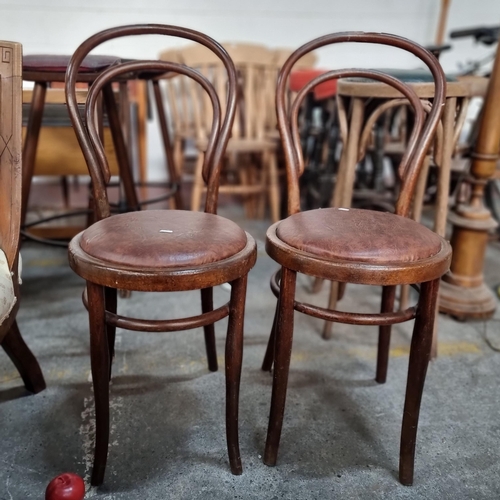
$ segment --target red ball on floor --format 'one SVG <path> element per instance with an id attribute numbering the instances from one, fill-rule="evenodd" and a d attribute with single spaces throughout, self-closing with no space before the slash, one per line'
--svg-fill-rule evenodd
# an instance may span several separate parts
<path id="1" fill-rule="evenodd" d="M 72 473 L 63 473 L 53 479 L 47 486 L 45 494 L 45 500 L 83 500 L 85 495 L 85 486 L 82 478 L 76 474 Z"/>

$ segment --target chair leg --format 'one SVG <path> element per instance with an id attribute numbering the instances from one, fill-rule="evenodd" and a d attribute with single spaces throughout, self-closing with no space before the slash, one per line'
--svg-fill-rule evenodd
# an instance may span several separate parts
<path id="1" fill-rule="evenodd" d="M 403 285 L 400 287 L 399 302 L 399 310 L 402 311 L 408 308 L 410 292 L 410 286 L 408 285 Z"/>
<path id="2" fill-rule="evenodd" d="M 41 392 L 47 387 L 40 367 L 35 357 L 24 341 L 18 328 L 17 321 L 14 321 L 11 326 L 10 329 L 2 341 L 1 345 L 19 372 L 27 390 L 35 394 Z"/>
<path id="3" fill-rule="evenodd" d="M 261 367 L 262 371 L 271 371 L 273 365 L 274 355 L 274 347 L 276 335 L 277 321 L 278 314 L 279 308 L 279 299 L 276 305 L 274 317 L 271 331 L 268 342 L 264 359 Z"/>
<path id="4" fill-rule="evenodd" d="M 208 369 L 213 372 L 218 371 L 218 365 L 216 348 L 215 337 L 215 332 L 214 323 L 204 326 L 204 333 L 206 350 L 208 365 Z M 212 287 L 203 289 L 201 291 L 202 313 L 206 313 L 213 310 L 213 289 Z"/>
<path id="5" fill-rule="evenodd" d="M 279 309 L 276 330 L 272 398 L 264 460 L 264 464 L 272 466 L 276 464 L 284 413 L 289 369 L 292 347 L 294 312 L 294 302 L 296 282 L 296 272 L 283 267 L 281 278 Z"/>
<path id="6" fill-rule="evenodd" d="M 120 182 L 123 188 L 127 205 L 126 210 L 137 210 L 140 208 L 134 181 L 132 168 L 129 156 L 129 148 L 123 133 L 122 122 L 119 115 L 113 91 L 110 84 L 103 88 L 104 103 L 106 108 L 109 124 L 111 132 L 120 175 Z"/>
<path id="7" fill-rule="evenodd" d="M 330 282 L 330 294 L 329 298 L 328 309 L 335 310 L 339 299 L 339 282 Z M 323 339 L 328 340 L 331 338 L 332 334 L 333 322 L 325 321 L 324 324 L 323 331 L 322 335 Z"/>
<path id="8" fill-rule="evenodd" d="M 391 334 L 391 329 L 392 325 L 384 325 L 379 327 L 378 354 L 377 352 L 376 382 L 381 384 L 386 382 L 389 354 Z M 381 313 L 392 312 L 394 307 L 396 288 L 395 286 L 384 286 L 382 293 Z"/>
<path id="9" fill-rule="evenodd" d="M 105 319 L 105 292 L 102 286 L 87 282 L 88 305 L 90 332 L 90 346 L 91 368 L 94 391 L 96 420 L 96 439 L 94 461 L 91 482 L 92 486 L 98 486 L 103 483 L 107 459 L 109 436 L 109 384 L 110 360 L 108 350 L 108 344 Z"/>
<path id="10" fill-rule="evenodd" d="M 106 324 L 106 331 L 108 344 L 109 362 L 109 378 L 111 381 L 112 365 L 115 355 L 115 348 L 116 326 L 108 324 Z M 116 315 L 117 309 L 117 290 L 113 288 L 106 287 L 104 292 L 105 296 L 105 306 L 106 310 Z"/>
<path id="11" fill-rule="evenodd" d="M 202 176 L 204 152 L 199 152 L 195 168 L 191 198 L 191 211 L 197 211 L 200 209 L 202 193 L 204 185 L 203 174 Z"/>
<path id="12" fill-rule="evenodd" d="M 399 479 L 404 486 L 413 484 L 415 448 L 420 406 L 431 349 L 435 312 L 440 279 L 421 284 L 420 296 L 411 344 L 407 385 L 403 416 L 400 451 Z"/>
<path id="13" fill-rule="evenodd" d="M 270 213 L 272 224 L 280 220 L 280 190 L 276 154 L 275 150 L 268 153 L 269 157 L 269 191 Z"/>
<path id="14" fill-rule="evenodd" d="M 181 182 L 184 170 L 184 152 L 183 154 L 184 146 L 184 142 L 182 138 L 176 137 L 174 140 L 173 154 L 174 156 L 174 164 L 177 170 L 177 177 Z"/>
<path id="15" fill-rule="evenodd" d="M 243 332 L 246 292 L 247 285 L 247 275 L 232 282 L 230 309 L 226 342 L 225 354 L 226 376 L 226 431 L 227 443 L 231 472 L 236 475 L 242 474 L 242 466 L 239 447 L 238 426 L 238 416 L 240 381 L 242 364 L 243 348 Z"/>
<path id="16" fill-rule="evenodd" d="M 182 211 L 183 207 L 180 178 L 178 175 L 178 168 L 175 163 L 169 131 L 161 91 L 158 80 L 152 80 L 158 118 L 160 125 L 160 129 L 163 141 L 164 150 L 169 178 L 169 181 L 177 184 L 177 188 L 173 199 L 175 202 L 175 209 Z"/>
<path id="17" fill-rule="evenodd" d="M 322 287 L 324 281 L 323 278 L 315 277 L 313 282 L 311 286 L 311 290 L 310 293 L 315 294 L 319 293 L 321 291 Z"/>
<path id="18" fill-rule="evenodd" d="M 25 138 L 22 155 L 23 164 L 22 199 L 21 224 L 24 224 L 27 211 L 32 180 L 34 173 L 36 154 L 43 115 L 47 86 L 46 82 L 35 82 L 31 106 L 27 125 Z"/>

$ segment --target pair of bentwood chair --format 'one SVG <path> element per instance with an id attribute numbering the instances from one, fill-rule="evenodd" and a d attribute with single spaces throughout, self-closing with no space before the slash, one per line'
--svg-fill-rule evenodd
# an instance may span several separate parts
<path id="1" fill-rule="evenodd" d="M 90 171 L 98 221 L 73 239 L 69 249 L 70 265 L 87 283 L 84 301 L 89 311 L 91 364 L 96 406 L 96 444 L 92 484 L 102 484 L 106 464 L 109 434 L 109 384 L 116 326 L 135 331 L 166 332 L 204 326 L 209 371 L 217 370 L 213 323 L 229 315 L 225 354 L 227 444 L 231 470 L 235 475 L 242 472 L 238 440 L 238 404 L 243 342 L 243 324 L 247 276 L 256 260 L 255 240 L 234 223 L 216 214 L 220 170 L 233 122 L 238 95 L 236 68 L 224 48 L 208 36 L 192 30 L 167 25 L 135 25 L 106 30 L 89 38 L 75 52 L 68 67 L 66 83 L 67 101 L 71 118 Z M 407 218 L 411 197 L 421 164 L 439 120 L 444 96 L 444 77 L 437 60 L 420 46 L 396 36 L 356 32 L 324 36 L 301 47 L 288 58 L 279 75 L 276 100 L 279 126 L 286 162 L 288 185 L 288 218 L 271 226 L 267 235 L 267 252 L 283 267 L 272 285 L 279 299 L 272 335 L 263 369 L 270 369 L 274 362 L 274 382 L 265 463 L 275 465 L 284 410 L 293 331 L 293 309 L 330 320 L 381 326 L 379 363 L 387 354 L 391 324 L 416 318 L 410 356 L 410 366 L 403 422 L 400 480 L 406 485 L 412 482 L 416 431 L 420 402 L 428 360 L 439 279 L 448 269 L 451 251 L 449 244 L 426 228 Z M 147 210 L 111 216 L 105 187 L 110 177 L 96 119 L 99 93 L 114 80 L 142 72 L 179 73 L 196 81 L 206 93 L 213 109 L 213 119 L 202 171 L 208 189 L 204 212 L 169 210 Z M 300 213 L 298 182 L 303 166 L 297 120 L 301 102 L 313 86 L 327 80 L 345 76 L 366 77 L 382 81 L 396 88 L 408 99 L 415 111 L 415 123 L 408 149 L 400 166 L 401 190 L 395 214 L 358 210 L 324 209 Z M 374 71 L 358 70 L 333 71 L 316 78 L 300 92 L 289 107 L 285 98 L 288 77 L 295 62 L 314 48 L 345 41 L 392 45 L 406 50 L 423 59 L 435 77 L 436 91 L 432 111 L 427 116 L 415 92 L 398 80 Z M 89 92 L 84 117 L 79 114 L 75 92 L 78 69 L 87 53 L 103 42 L 119 37 L 145 34 L 169 35 L 197 42 L 211 50 L 222 61 L 227 73 L 226 103 L 222 105 L 214 88 L 203 75 L 184 65 L 162 61 L 142 61 L 122 63 L 103 71 L 95 80 Z M 339 313 L 296 302 L 294 297 L 296 272 L 335 281 L 383 285 L 382 314 Z M 162 291 L 201 290 L 202 315 L 182 319 L 155 321 L 124 317 L 116 313 L 117 289 L 144 291 Z M 394 285 L 421 283 L 419 305 L 400 312 L 391 311 Z M 212 287 L 231 282 L 230 303 L 213 309 Z"/>

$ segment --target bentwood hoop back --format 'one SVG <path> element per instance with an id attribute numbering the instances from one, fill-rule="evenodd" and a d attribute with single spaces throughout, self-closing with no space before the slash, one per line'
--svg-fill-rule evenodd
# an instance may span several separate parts
<path id="1" fill-rule="evenodd" d="M 68 68 L 66 86 L 69 112 L 90 172 L 98 221 L 73 239 L 69 248 L 69 258 L 72 269 L 87 281 L 86 303 L 90 321 L 91 364 L 96 406 L 96 445 L 91 484 L 98 485 L 103 482 L 107 456 L 109 433 L 109 384 L 116 326 L 135 331 L 166 332 L 202 327 L 204 331 L 209 370 L 214 371 L 218 369 L 214 329 L 214 322 L 229 316 L 225 356 L 226 380 L 226 424 L 228 452 L 231 470 L 235 475 L 242 472 L 238 440 L 238 404 L 243 342 L 243 324 L 247 277 L 256 260 L 256 245 L 254 239 L 233 222 L 216 215 L 219 178 L 221 165 L 235 113 L 237 82 L 234 65 L 224 49 L 213 39 L 196 31 L 179 27 L 155 24 L 117 27 L 100 32 L 82 43 L 73 56 Z M 213 109 L 213 121 L 203 165 L 203 176 L 207 184 L 207 198 L 204 213 L 178 210 L 148 210 L 111 216 L 106 190 L 110 175 L 96 120 L 98 94 L 110 92 L 110 82 L 117 78 L 130 78 L 147 72 L 160 75 L 169 72 L 179 73 L 196 81 L 207 94 Z M 162 61 L 135 61 L 116 65 L 105 70 L 95 80 L 88 94 L 84 118 L 79 115 L 75 92 L 78 68 L 86 54 L 103 42 L 120 37 L 147 34 L 174 36 L 200 43 L 212 51 L 222 62 L 228 75 L 227 101 L 223 112 L 216 90 L 201 74 L 183 65 Z M 130 318 L 117 314 L 117 289 L 144 291 L 166 291 L 201 290 L 201 314 L 189 318 L 157 320 Z M 231 283 L 231 297 L 229 303 L 213 309 L 213 287 L 227 282 Z"/>
<path id="2" fill-rule="evenodd" d="M 269 255 L 281 265 L 281 270 L 271 278 L 271 289 L 279 298 L 272 332 L 263 365 L 263 370 L 270 370 L 274 363 L 273 389 L 268 432 L 264 461 L 270 466 L 276 463 L 283 420 L 292 343 L 294 310 L 329 321 L 379 326 L 379 342 L 376 380 L 381 383 L 386 381 L 391 325 L 415 318 L 412 341 L 401 439 L 400 462 L 400 481 L 404 484 L 413 484 L 415 443 L 421 398 L 430 351 L 439 279 L 449 268 L 451 248 L 445 240 L 423 226 L 407 218 L 420 169 L 439 122 L 445 97 L 445 78 L 437 59 L 422 47 L 406 39 L 397 36 L 377 33 L 347 32 L 319 37 L 297 49 L 284 64 L 278 79 L 276 102 L 279 129 L 286 161 L 288 197 L 288 218 L 271 226 L 267 233 L 266 249 Z M 299 213 L 299 179 L 304 169 L 297 119 L 301 104 L 306 94 L 321 82 L 344 77 L 366 78 L 382 82 L 398 90 L 415 111 L 414 125 L 407 148 L 398 170 L 401 185 L 395 214 L 344 208 L 330 208 Z M 412 53 L 425 63 L 434 78 L 435 90 L 432 108 L 428 114 L 410 86 L 390 76 L 374 70 L 352 69 L 331 71 L 315 78 L 299 92 L 288 107 L 286 99 L 287 83 L 294 64 L 307 53 L 324 46 L 343 42 L 369 43 L 396 47 Z M 383 286 L 381 314 L 335 311 L 295 301 L 296 272 L 341 283 L 355 283 Z M 395 287 L 402 284 L 420 285 L 420 295 L 418 304 L 403 311 L 394 312 Z"/>

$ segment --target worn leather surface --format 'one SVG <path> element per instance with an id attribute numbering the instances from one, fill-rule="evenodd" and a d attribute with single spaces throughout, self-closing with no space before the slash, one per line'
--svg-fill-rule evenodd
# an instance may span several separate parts
<path id="1" fill-rule="evenodd" d="M 276 234 L 284 242 L 293 247 L 321 257 L 362 262 L 371 262 L 380 264 L 394 262 L 412 262 L 429 257 L 438 253 L 441 247 L 441 238 L 426 227 L 412 220 L 392 214 L 368 210 L 328 208 L 299 213 L 289 217 L 279 224 Z"/>
<path id="2" fill-rule="evenodd" d="M 23 71 L 30 71 L 65 72 L 69 63 L 71 56 L 67 55 L 34 54 L 23 56 Z M 79 72 L 98 72 L 110 66 L 121 62 L 120 58 L 114 56 L 98 55 L 87 55 L 79 68 Z"/>
<path id="3" fill-rule="evenodd" d="M 81 240 L 81 249 L 91 256 L 116 265 L 145 268 L 192 267 L 219 261 L 234 255 L 243 249 L 247 242 L 246 234 L 237 224 L 219 216 L 202 212 L 194 212 L 175 210 L 147 210 L 111 216 L 94 224 L 84 231 Z"/>

